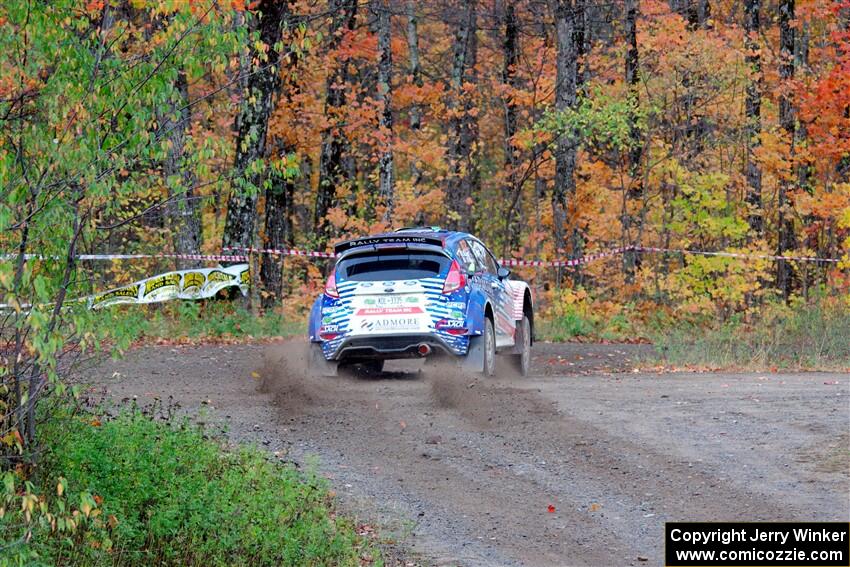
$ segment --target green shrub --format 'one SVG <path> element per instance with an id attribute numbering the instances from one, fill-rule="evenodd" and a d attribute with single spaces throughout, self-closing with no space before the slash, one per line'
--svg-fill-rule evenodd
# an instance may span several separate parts
<path id="1" fill-rule="evenodd" d="M 570 311 L 551 318 L 542 319 L 538 322 L 537 329 L 538 339 L 556 342 L 566 341 L 576 337 L 596 335 L 597 326 L 593 320 L 575 311 Z"/>
<path id="2" fill-rule="evenodd" d="M 87 415 L 63 418 L 45 427 L 44 442 L 48 449 L 41 460 L 39 479 L 43 502 L 51 502 L 59 477 L 69 487 L 92 497 L 98 506 L 96 511 L 89 510 L 88 520 L 72 538 L 55 532 L 44 521 L 32 530 L 31 541 L 4 556 L 0 550 L 0 566 L 16 558 L 37 556 L 42 564 L 87 565 L 358 565 L 360 554 L 369 553 L 350 522 L 335 515 L 330 508 L 330 498 L 325 483 L 312 473 L 302 474 L 292 467 L 270 462 L 265 453 L 254 449 L 223 450 L 221 444 L 187 421 L 174 424 L 154 420 L 133 409 L 101 423 L 95 416 Z M 0 534 L 12 533 L 16 529 L 14 515 L 8 514 L 0 520 Z"/>

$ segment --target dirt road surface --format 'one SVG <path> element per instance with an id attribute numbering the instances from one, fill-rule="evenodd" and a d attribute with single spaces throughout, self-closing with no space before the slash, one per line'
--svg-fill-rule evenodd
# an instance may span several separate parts
<path id="1" fill-rule="evenodd" d="M 383 377 L 308 379 L 302 370 L 302 344 L 288 343 L 271 346 L 151 347 L 133 351 L 123 360 L 103 363 L 93 374 L 94 381 L 114 399 L 136 396 L 142 400 L 172 396 L 188 411 L 202 410 L 207 419 L 226 423 L 232 440 L 258 444 L 286 460 L 315 464 L 330 479 L 344 509 L 380 526 L 382 538 L 399 541 L 406 561 L 434 565 L 661 565 L 665 520 L 850 520 L 850 376 L 843 374 L 651 374 L 632 371 L 643 347 L 616 345 L 536 345 L 533 378 L 477 379 L 442 369 L 420 372 L 416 363 L 395 364 Z"/>

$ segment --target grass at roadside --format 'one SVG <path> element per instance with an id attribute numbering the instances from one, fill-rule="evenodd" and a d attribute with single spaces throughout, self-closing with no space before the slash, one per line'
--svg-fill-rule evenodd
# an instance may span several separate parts
<path id="1" fill-rule="evenodd" d="M 802 369 L 843 371 L 850 369 L 850 311 L 835 302 L 820 302 L 791 306 L 773 305 L 764 309 L 748 321 L 740 314 L 720 324 L 703 326 L 682 324 L 656 330 L 651 336 L 662 362 L 676 366 L 690 365 L 711 368 L 737 368 L 753 370 L 781 370 Z"/>
<path id="2" fill-rule="evenodd" d="M 647 342 L 645 325 L 640 314 L 636 312 L 632 304 L 628 304 L 615 309 L 610 309 L 610 302 L 606 302 L 605 308 L 597 308 L 597 304 L 589 301 L 567 301 L 561 300 L 561 304 L 540 308 L 535 316 L 535 335 L 538 340 L 553 342 L 579 341 L 584 342 Z"/>
<path id="3" fill-rule="evenodd" d="M 850 370 L 850 310 L 845 302 L 839 298 L 823 297 L 806 302 L 797 300 L 788 305 L 781 303 L 767 303 L 747 313 L 737 313 L 723 320 L 703 314 L 691 315 L 685 313 L 623 307 L 616 310 L 598 308 L 596 303 L 568 303 L 541 313 L 536 322 L 536 339 L 554 342 L 572 341 L 589 342 L 652 342 L 658 354 L 654 359 L 644 360 L 646 364 L 711 369 L 774 370 L 793 369 L 824 370 Z"/>
<path id="4" fill-rule="evenodd" d="M 52 420 L 42 429 L 43 455 L 29 485 L 19 482 L 19 473 L 5 474 L 0 517 L 0 539 L 11 544 L 0 546 L 0 565 L 27 564 L 96 566 L 103 565 L 356 565 L 372 562 L 380 564 L 379 554 L 357 535 L 353 522 L 335 514 L 327 487 L 321 478 L 269 460 L 266 453 L 252 448 L 225 449 L 221 441 L 187 421 L 167 422 L 155 420 L 134 408 L 107 420 L 96 413 L 73 414 Z"/>
<path id="5" fill-rule="evenodd" d="M 117 306 L 103 310 L 102 324 L 110 326 L 115 336 L 129 340 L 146 342 L 164 340 L 179 342 L 262 339 L 276 337 L 288 337 L 304 333 L 306 329 L 306 317 L 286 315 L 276 311 L 267 311 L 257 317 L 238 300 L 206 300 L 202 301 L 172 301 L 159 304 Z"/>
<path id="6" fill-rule="evenodd" d="M 567 342 L 571 341 L 594 342 L 646 342 L 643 332 L 637 329 L 637 326 L 632 324 L 628 318 L 621 316 L 605 319 L 588 317 L 576 312 L 570 312 L 557 317 L 549 317 L 543 316 L 537 317 L 535 334 L 537 339 L 550 342 Z"/>

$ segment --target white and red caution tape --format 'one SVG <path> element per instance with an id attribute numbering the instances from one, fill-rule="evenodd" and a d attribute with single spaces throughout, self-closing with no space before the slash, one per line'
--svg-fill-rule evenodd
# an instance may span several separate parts
<path id="1" fill-rule="evenodd" d="M 837 263 L 843 261 L 839 258 L 824 258 L 800 256 L 786 256 L 732 252 L 695 250 L 637 246 L 627 246 L 581 256 L 577 258 L 564 260 L 526 260 L 510 258 L 500 260 L 500 264 L 505 266 L 528 267 L 570 267 L 589 263 L 601 259 L 619 255 L 631 250 L 643 252 L 679 253 L 692 255 L 713 256 L 747 259 L 781 260 L 805 262 Z M 224 252 L 241 252 L 291 256 L 334 258 L 335 254 L 329 252 L 309 251 L 294 249 L 273 249 L 239 248 L 224 247 Z"/>
<path id="2" fill-rule="evenodd" d="M 97 308 L 117 303 L 151 303 L 175 298 L 196 299 L 215 296 L 223 287 L 236 286 L 245 294 L 250 283 L 248 265 L 243 264 L 222 268 L 215 268 L 187 270 L 162 274 L 83 299 L 88 302 L 89 308 Z M 657 253 L 671 253 L 744 259 L 778 260 L 836 264 L 844 260 L 837 258 L 757 254 L 734 252 L 675 249 L 660 247 L 628 246 L 582 256 L 578 258 L 563 260 L 535 260 L 505 259 L 500 262 L 505 266 L 532 267 L 568 267 L 581 265 L 605 258 L 617 256 L 630 251 Z M 126 260 L 159 258 L 240 263 L 244 263 L 249 259 L 247 255 L 228 254 L 216 255 L 163 253 L 159 254 L 83 254 L 75 256 L 77 260 Z M 286 249 L 226 248 L 224 252 L 242 252 L 320 258 L 334 258 L 335 254 L 328 252 Z M 60 257 L 31 254 L 24 254 L 26 260 L 60 259 Z M 14 260 L 18 258 L 18 254 L 0 254 L 0 260 Z M 0 310 L 10 307 L 0 304 Z"/>
<path id="3" fill-rule="evenodd" d="M 587 255 L 575 259 L 547 261 L 541 260 L 533 260 L 505 259 L 500 261 L 501 265 L 508 266 L 562 267 L 579 265 L 603 258 L 617 255 L 622 253 L 628 248 L 617 248 L 609 251 Z M 241 252 L 291 256 L 330 258 L 336 257 L 335 253 L 314 251 L 306 251 L 294 249 L 273 249 L 239 248 L 226 247 L 222 249 L 226 252 Z"/>
<path id="4" fill-rule="evenodd" d="M 501 265 L 507 266 L 532 267 L 567 267 L 590 263 L 590 262 L 601 259 L 622 254 L 630 248 L 616 248 L 608 251 L 585 255 L 575 259 L 546 261 L 542 260 L 535 260 L 505 259 L 500 260 Z"/>
<path id="5" fill-rule="evenodd" d="M 831 263 L 837 263 L 843 260 L 839 258 L 826 258 L 803 256 L 774 255 L 743 253 L 735 252 L 690 250 L 684 249 L 676 249 L 657 247 L 634 246 L 629 248 L 639 251 L 650 252 L 673 253 L 708 256 L 747 259 L 780 260 L 800 262 Z"/>
<path id="6" fill-rule="evenodd" d="M 246 262 L 249 257 L 242 255 L 214 255 L 192 254 L 179 254 L 164 253 L 160 254 L 82 254 L 74 256 L 76 260 L 86 260 L 93 261 L 106 260 L 110 261 L 119 260 L 148 259 L 154 258 L 179 259 L 202 261 L 235 262 Z M 58 256 L 47 256 L 35 254 L 24 254 L 26 260 L 63 259 L 65 258 Z M 18 254 L 1 254 L 0 260 L 14 260 L 18 258 Z"/>
<path id="7" fill-rule="evenodd" d="M 237 252 L 258 253 L 275 255 L 328 258 L 333 258 L 337 256 L 334 253 L 317 251 L 307 251 L 295 249 L 268 249 L 244 248 L 224 247 L 223 252 Z"/>
<path id="8" fill-rule="evenodd" d="M 641 246 L 618 247 L 607 251 L 584 255 L 578 258 L 562 260 L 526 260 L 510 258 L 501 260 L 503 266 L 530 267 L 571 267 L 590 263 L 594 261 L 623 254 L 630 250 L 653 253 L 669 253 L 745 259 L 778 260 L 797 262 L 826 263 L 842 263 L 842 258 L 824 258 L 805 256 L 772 255 L 735 252 L 694 250 Z M 179 259 L 199 261 L 231 262 L 236 263 L 249 261 L 247 254 L 253 253 L 330 259 L 336 257 L 333 252 L 310 251 L 295 249 L 267 249 L 226 247 L 222 250 L 228 254 L 211 255 L 205 254 L 177 254 L 171 253 L 149 254 L 83 254 L 75 256 L 77 260 L 102 261 L 145 259 Z M 42 255 L 32 254 L 24 254 L 26 260 L 49 258 Z M 15 260 L 18 256 L 14 254 L 0 254 L 0 260 Z M 235 252 L 242 252 L 242 254 L 232 254 Z"/>

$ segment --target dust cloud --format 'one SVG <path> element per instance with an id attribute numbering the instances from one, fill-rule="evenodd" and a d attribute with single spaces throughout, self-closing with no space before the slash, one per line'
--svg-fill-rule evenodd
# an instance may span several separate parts
<path id="1" fill-rule="evenodd" d="M 425 378 L 429 387 L 430 401 L 435 407 L 457 415 L 481 430 L 487 430 L 497 427 L 505 413 L 512 411 L 500 402 L 500 395 L 504 390 L 506 385 L 501 374 L 496 377 L 487 377 L 465 369 L 457 364 L 456 360 L 441 360 L 426 365 Z"/>
<path id="2" fill-rule="evenodd" d="M 511 410 L 498 401 L 512 381 L 505 368 L 498 368 L 498 377 L 486 377 L 463 368 L 454 358 L 434 357 L 424 361 L 417 359 L 387 361 L 384 372 L 376 376 L 342 369 L 337 377 L 315 376 L 309 365 L 309 344 L 305 341 L 293 340 L 268 347 L 265 353 L 262 366 L 256 371 L 259 375 L 259 391 L 273 395 L 277 405 L 284 415 L 298 415 L 322 405 L 333 406 L 355 402 L 369 407 L 381 402 L 385 395 L 380 392 L 379 382 L 393 388 L 392 382 L 398 382 L 398 388 L 417 393 L 429 407 L 457 414 L 484 429 L 492 428 L 500 421 L 499 417 Z M 408 383 L 414 390 L 404 387 L 401 383 Z M 340 382 L 349 383 L 345 387 Z"/>
<path id="3" fill-rule="evenodd" d="M 483 385 L 479 383 L 483 378 L 463 369 L 452 360 L 439 360 L 428 363 L 425 368 L 425 377 L 429 384 L 431 399 L 437 407 L 448 409 L 459 409 L 470 406 L 475 407 L 478 403 Z"/>
<path id="4" fill-rule="evenodd" d="M 269 347 L 265 352 L 262 365 L 256 372 L 260 375 L 258 388 L 261 392 L 273 394 L 277 404 L 283 412 L 290 414 L 299 413 L 317 404 L 326 397 L 335 378 L 312 377 L 309 366 L 309 344 L 305 341 L 293 340 Z"/>

